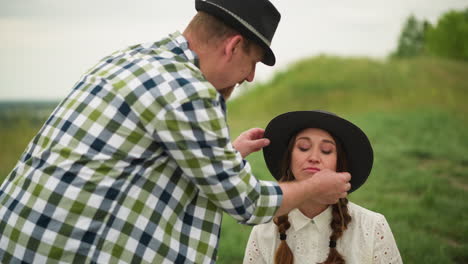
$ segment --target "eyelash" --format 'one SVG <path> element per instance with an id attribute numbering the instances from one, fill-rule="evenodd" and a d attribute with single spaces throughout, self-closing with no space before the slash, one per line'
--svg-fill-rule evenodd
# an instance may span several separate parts
<path id="1" fill-rule="evenodd" d="M 305 152 L 309 150 L 309 148 L 304 148 L 298 147 L 298 148 L 301 152 Z M 331 150 L 329 151 L 321 151 L 323 154 L 328 155 L 332 153 L 333 151 Z"/>

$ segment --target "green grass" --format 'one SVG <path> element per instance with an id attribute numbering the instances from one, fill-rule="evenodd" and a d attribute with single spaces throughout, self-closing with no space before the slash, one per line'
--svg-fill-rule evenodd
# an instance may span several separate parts
<path id="1" fill-rule="evenodd" d="M 428 58 L 420 58 L 409 60 L 377 61 L 364 58 L 345 58 L 321 56 L 298 62 L 290 67 L 286 71 L 278 73 L 270 82 L 259 85 L 244 96 L 230 102 L 229 113 L 229 120 L 234 134 L 238 134 L 241 129 L 252 126 L 259 126 L 264 127 L 268 121 L 275 116 L 286 111 L 297 110 L 325 109 L 347 118 L 355 114 L 379 111 L 391 111 L 424 108 L 440 108 L 445 110 L 458 111 L 466 116 L 468 111 L 466 104 L 468 97 L 468 63 Z"/>
<path id="2" fill-rule="evenodd" d="M 29 143 L 42 126 L 48 116 L 53 110 L 58 103 L 59 102 L 0 102 L 0 184 L 9 173 L 17 162 Z"/>
<path id="3" fill-rule="evenodd" d="M 375 149 L 375 160 L 372 173 L 365 185 L 348 198 L 354 202 L 385 215 L 392 229 L 403 259 L 405 263 L 466 263 L 468 259 L 468 205 L 468 136 L 467 125 L 450 113 L 437 110 L 413 110 L 415 111 L 400 113 L 376 112 L 356 115 L 351 119 L 367 132 Z M 241 261 L 250 228 L 241 226 L 227 216 L 224 219 L 220 245 L 220 263 L 237 263 Z M 263 179 L 271 179 L 260 155 L 255 153 L 250 159 L 256 175 Z M 223 256 L 229 256 L 225 262 Z M 239 252 L 236 256 L 234 250 Z"/>
<path id="4" fill-rule="evenodd" d="M 321 56 L 302 61 L 277 74 L 270 82 L 259 85 L 246 94 L 228 103 L 228 119 L 233 138 L 249 127 L 264 127 L 271 118 L 286 111 L 299 110 L 322 109 L 334 112 L 352 121 L 365 130 L 374 146 L 375 160 L 371 175 L 365 185 L 348 198 L 367 208 L 384 214 L 390 224 L 402 256 L 404 263 L 468 263 L 468 141 L 468 64 L 454 61 L 423 58 L 409 60 L 377 61 L 364 58 L 345 58 Z M 23 115 L 12 121 L 0 121 L 0 179 L 9 172 L 32 137 L 40 129 L 40 124 L 26 120 Z M 218 263 L 241 263 L 251 227 L 238 224 L 227 215 L 223 218 Z M 272 180 L 263 161 L 262 152 L 248 156 L 255 175 L 260 179 Z"/>
<path id="5" fill-rule="evenodd" d="M 248 127 L 265 127 L 271 118 L 285 111 L 322 109 L 334 112 L 354 122 L 366 131 L 373 145 L 375 153 L 374 167 L 369 179 L 361 189 L 348 197 L 353 201 L 367 208 L 384 214 L 390 224 L 402 256 L 404 263 L 468 263 L 468 179 L 468 79 L 468 64 L 459 62 L 429 58 L 421 58 L 409 60 L 377 61 L 364 58 L 345 58 L 320 56 L 299 62 L 284 72 L 278 74 L 268 83 L 260 85 L 247 94 L 229 103 L 229 117 L 233 138 Z M 240 226 L 227 215 L 224 219 L 219 252 L 219 263 L 240 263 L 251 227 Z M 256 176 L 262 179 L 272 179 L 264 165 L 261 153 L 256 153 L 248 158 Z"/>

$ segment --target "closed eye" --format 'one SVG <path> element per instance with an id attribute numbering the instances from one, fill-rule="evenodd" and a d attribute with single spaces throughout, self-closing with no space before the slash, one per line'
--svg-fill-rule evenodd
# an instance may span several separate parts
<path id="1" fill-rule="evenodd" d="M 309 148 L 299 147 L 298 148 L 301 152 L 305 152 L 309 150 Z"/>

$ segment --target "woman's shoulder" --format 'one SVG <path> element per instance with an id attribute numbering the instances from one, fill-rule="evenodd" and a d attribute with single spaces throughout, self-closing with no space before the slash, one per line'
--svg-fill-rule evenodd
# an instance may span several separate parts
<path id="1" fill-rule="evenodd" d="M 347 232 L 343 235 L 349 239 L 348 244 L 355 244 L 359 246 L 365 252 L 371 252 L 375 241 L 377 236 L 378 237 L 380 233 L 379 231 L 381 226 L 386 223 L 385 217 L 381 214 L 363 207 L 354 203 L 348 202 L 348 211 L 351 217 L 351 221 Z"/>
<path id="2" fill-rule="evenodd" d="M 348 209 L 351 216 L 354 219 L 366 222 L 371 222 L 375 223 L 376 222 L 385 221 L 385 218 L 383 214 L 373 211 L 356 204 L 352 202 L 348 202 Z"/>
<path id="3" fill-rule="evenodd" d="M 254 240 L 258 247 L 265 248 L 265 245 L 268 245 L 275 241 L 276 238 L 278 234 L 277 228 L 273 221 L 274 220 L 270 221 L 270 222 L 253 226 L 253 227 L 250 234 L 250 240 Z"/>
<path id="4" fill-rule="evenodd" d="M 263 224 L 260 224 L 253 226 L 253 231 L 261 233 L 265 233 L 269 231 L 276 230 L 276 225 L 274 223 L 273 218 L 271 221 Z"/>

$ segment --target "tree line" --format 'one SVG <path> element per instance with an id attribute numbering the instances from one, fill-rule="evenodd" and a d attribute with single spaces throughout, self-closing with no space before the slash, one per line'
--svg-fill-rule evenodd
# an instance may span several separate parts
<path id="1" fill-rule="evenodd" d="M 454 10 L 444 13 L 434 26 L 426 20 L 419 20 L 413 15 L 408 17 L 403 27 L 399 37 L 397 49 L 391 55 L 391 57 L 402 58 L 412 57 L 424 55 L 443 57 L 453 59 L 468 61 L 468 7 L 465 10 L 459 11 Z"/>

